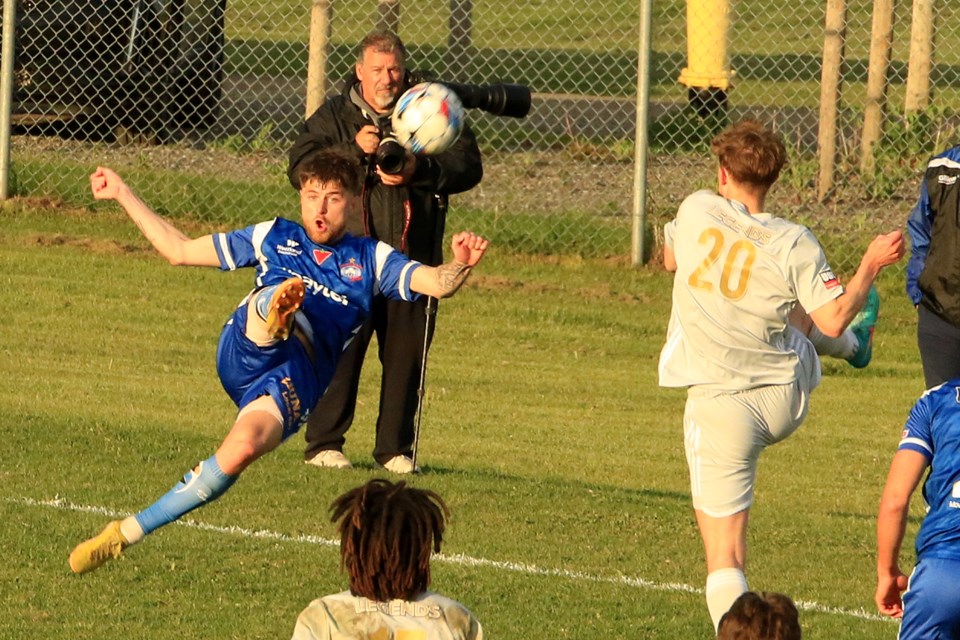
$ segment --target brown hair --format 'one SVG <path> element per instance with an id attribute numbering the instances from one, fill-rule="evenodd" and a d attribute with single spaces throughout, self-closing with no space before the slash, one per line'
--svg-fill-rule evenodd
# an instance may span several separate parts
<path id="1" fill-rule="evenodd" d="M 331 182 L 336 182 L 345 190 L 355 195 L 359 195 L 361 190 L 360 166 L 357 162 L 341 153 L 325 149 L 310 156 L 296 169 L 301 188 L 309 182 L 314 181 L 324 184 Z"/>
<path id="2" fill-rule="evenodd" d="M 800 621 L 793 600 L 781 593 L 756 593 L 748 591 L 734 601 L 733 605 L 720 619 L 720 624 L 717 628 L 717 640 L 800 640 Z"/>
<path id="3" fill-rule="evenodd" d="M 432 491 L 408 487 L 404 481 L 394 482 L 377 478 L 336 498 L 330 506 L 333 522 L 339 521 L 338 528 L 341 535 L 341 570 L 347 569 L 352 594 L 383 602 L 393 599 L 411 600 L 426 590 L 430 583 L 430 557 L 432 551 L 439 552 L 449 510 L 441 498 Z"/>
<path id="4" fill-rule="evenodd" d="M 744 592 L 733 604 L 728 612 L 721 618 L 718 628 L 717 640 L 801 640 L 801 633 L 796 606 L 790 598 L 784 594 L 764 592 L 760 594 L 753 592 Z"/>
<path id="5" fill-rule="evenodd" d="M 753 120 L 744 120 L 729 127 L 716 136 L 711 143 L 711 150 L 717 157 L 721 166 L 728 171 L 736 181 L 766 190 L 778 179 L 780 172 L 787 162 L 786 148 L 782 137 Z"/>
<path id="6" fill-rule="evenodd" d="M 398 52 L 401 63 L 405 63 L 407 50 L 398 35 L 388 30 L 376 30 L 367 34 L 360 42 L 357 48 L 357 64 L 362 64 L 366 51 L 371 50 L 380 53 L 387 53 Z"/>

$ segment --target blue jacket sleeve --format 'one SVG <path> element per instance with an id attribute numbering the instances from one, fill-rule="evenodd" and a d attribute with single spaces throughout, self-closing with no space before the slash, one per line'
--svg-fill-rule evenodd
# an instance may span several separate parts
<path id="1" fill-rule="evenodd" d="M 932 212 L 930 208 L 930 200 L 925 178 L 921 185 L 920 196 L 907 221 L 907 228 L 910 239 L 910 255 L 907 266 L 906 291 L 911 301 L 915 306 L 919 303 L 922 295 L 917 282 L 924 268 L 929 248 L 932 224 Z"/>

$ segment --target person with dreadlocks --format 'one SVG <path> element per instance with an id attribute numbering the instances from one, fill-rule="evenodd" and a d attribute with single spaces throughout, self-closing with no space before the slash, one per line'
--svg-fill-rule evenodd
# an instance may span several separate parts
<path id="1" fill-rule="evenodd" d="M 482 640 L 483 632 L 479 621 L 459 602 L 428 590 L 431 580 L 430 553 L 440 551 L 445 524 L 450 512 L 443 500 L 433 491 L 414 488 L 401 481 L 396 483 L 380 478 L 376 478 L 337 497 L 330 506 L 331 522 L 337 522 L 341 540 L 341 571 L 345 569 L 349 577 L 349 590 L 314 600 L 302 611 L 296 623 L 292 640 L 337 640 L 368 638 L 383 640 L 410 638 L 429 640 Z"/>

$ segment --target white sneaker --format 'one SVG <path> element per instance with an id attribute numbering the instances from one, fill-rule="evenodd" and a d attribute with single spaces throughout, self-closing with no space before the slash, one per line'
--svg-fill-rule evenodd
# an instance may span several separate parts
<path id="1" fill-rule="evenodd" d="M 409 457 L 402 455 L 397 455 L 383 464 L 383 468 L 397 474 L 402 474 L 419 473 L 420 469 L 419 464 L 415 466 L 413 460 Z"/>
<path id="2" fill-rule="evenodd" d="M 350 461 L 341 451 L 335 450 L 323 450 L 304 463 L 320 467 L 344 469 L 353 467 Z"/>

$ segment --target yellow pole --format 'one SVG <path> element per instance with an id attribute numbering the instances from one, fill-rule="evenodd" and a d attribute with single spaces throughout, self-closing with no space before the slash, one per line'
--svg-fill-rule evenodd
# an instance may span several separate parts
<path id="1" fill-rule="evenodd" d="M 730 68 L 728 45 L 731 20 L 731 8 L 729 0 L 687 0 L 687 66 L 682 69 L 678 81 L 688 88 L 692 102 L 699 102 L 706 112 L 699 108 L 701 116 L 705 116 L 723 106 L 732 79 L 735 74 Z"/>

